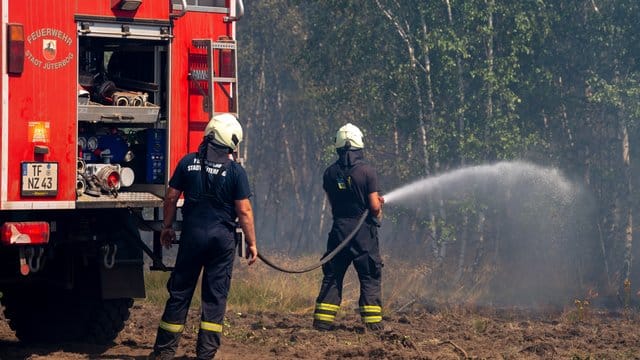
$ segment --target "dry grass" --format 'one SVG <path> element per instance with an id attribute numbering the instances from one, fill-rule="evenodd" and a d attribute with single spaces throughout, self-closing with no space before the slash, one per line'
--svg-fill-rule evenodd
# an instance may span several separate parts
<path id="1" fill-rule="evenodd" d="M 227 309 L 236 312 L 253 312 L 260 311 L 298 313 L 309 313 L 313 311 L 322 279 L 322 272 L 321 268 L 302 274 L 290 274 L 276 271 L 260 261 L 248 267 L 245 260 L 239 259 L 235 263 Z M 425 295 L 425 278 L 429 272 L 426 267 L 418 267 L 400 263 L 387 263 L 383 269 L 383 303 L 390 306 L 384 311 L 399 310 L 422 300 Z M 164 304 L 168 296 L 166 286 L 169 274 L 160 272 L 146 273 L 147 297 L 145 301 L 160 305 Z M 360 287 L 356 272 L 351 265 L 344 280 L 342 308 L 346 310 L 357 309 Z M 269 254 L 270 260 L 288 269 L 300 269 L 318 261 L 317 256 L 307 256 L 293 259 L 287 256 Z M 192 303 L 192 307 L 200 307 L 200 293 L 198 285 Z"/>
<path id="2" fill-rule="evenodd" d="M 312 311 L 320 284 L 322 276 L 321 269 L 302 274 L 286 274 L 272 269 L 260 261 L 251 266 L 247 266 L 245 260 L 238 259 L 234 267 L 227 308 L 235 312 L 262 311 L 301 313 Z M 163 305 L 168 297 L 166 286 L 170 273 L 156 272 L 149 272 L 145 274 L 146 291 L 147 295 L 145 300 L 154 304 Z M 317 261 L 317 258 L 307 257 L 296 259 L 288 259 L 282 256 L 271 256 L 273 261 L 284 267 L 294 269 L 302 268 Z M 200 306 L 200 285 L 198 285 L 191 304 L 191 308 Z"/>
<path id="3" fill-rule="evenodd" d="M 241 260 L 236 263 L 231 288 L 228 300 L 228 308 L 236 312 L 261 311 L 297 313 L 304 313 L 313 310 L 322 275 L 321 269 L 302 274 L 287 274 L 272 269 L 260 261 L 251 266 L 247 266 L 245 260 Z M 299 269 L 316 262 L 318 258 L 306 257 L 299 259 L 292 259 L 281 256 L 270 255 L 270 259 L 282 266 L 289 269 Z"/>
<path id="4" fill-rule="evenodd" d="M 166 284 L 170 273 L 155 271 L 153 272 L 145 272 L 145 282 L 146 298 L 143 300 L 155 304 L 164 304 L 168 296 L 166 288 Z"/>
<path id="5" fill-rule="evenodd" d="M 383 276 L 382 284 L 383 290 L 383 301 L 386 305 L 386 313 L 403 310 L 416 304 L 423 303 L 428 297 L 427 279 L 431 273 L 431 269 L 425 265 L 414 265 L 388 259 L 384 259 Z"/>

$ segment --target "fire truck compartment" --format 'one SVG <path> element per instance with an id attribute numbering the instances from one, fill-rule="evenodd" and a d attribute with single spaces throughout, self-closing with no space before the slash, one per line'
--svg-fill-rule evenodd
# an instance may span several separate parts
<path id="1" fill-rule="evenodd" d="M 78 174 L 76 207 L 81 208 L 97 208 L 156 207 L 161 205 L 166 180 L 167 144 L 166 128 L 167 124 L 168 55 L 170 27 L 165 24 L 104 24 L 84 19 L 78 22 L 78 106 L 77 110 L 78 128 Z"/>
<path id="2" fill-rule="evenodd" d="M 167 41 L 80 36 L 79 51 L 78 121 L 117 123 L 129 124 L 134 123 L 154 123 L 159 120 L 165 96 L 167 76 L 165 71 L 167 62 Z"/>

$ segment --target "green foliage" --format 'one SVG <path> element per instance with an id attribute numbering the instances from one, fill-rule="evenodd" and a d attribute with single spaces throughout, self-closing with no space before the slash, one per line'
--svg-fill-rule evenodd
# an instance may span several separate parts
<path id="1" fill-rule="evenodd" d="M 330 141 L 337 127 L 351 121 L 365 130 L 366 155 L 376 166 L 384 190 L 390 190 L 422 176 L 464 166 L 511 159 L 524 159 L 563 169 L 569 176 L 583 179 L 596 199 L 599 215 L 590 232 L 598 235 L 598 225 L 605 234 L 587 240 L 605 251 L 597 261 L 601 267 L 611 266 L 611 273 L 621 274 L 629 249 L 625 247 L 620 214 L 628 212 L 611 204 L 635 210 L 640 200 L 634 191 L 635 160 L 640 154 L 635 142 L 640 136 L 637 120 L 640 115 L 640 23 L 637 19 L 640 3 L 632 0 L 612 1 L 461 1 L 378 0 L 330 1 L 269 0 L 246 3 L 247 15 L 238 26 L 242 48 L 240 86 L 242 109 L 248 122 L 248 169 L 256 184 L 256 210 L 259 232 L 268 244 L 295 249 L 321 249 L 328 224 L 321 185 L 322 169 L 336 158 Z M 388 232 L 401 239 L 404 223 L 424 225 L 423 213 L 410 214 L 385 212 L 390 225 L 400 227 Z M 449 217 L 439 226 L 470 227 L 468 234 L 474 234 L 480 212 L 472 211 L 469 225 L 457 223 L 462 217 Z M 622 160 L 622 131 L 626 131 L 630 140 L 630 168 Z M 495 227 L 500 220 L 487 218 L 487 228 Z M 482 204 L 470 204 L 469 209 L 478 209 Z M 478 247 L 479 259 L 486 250 Z"/>

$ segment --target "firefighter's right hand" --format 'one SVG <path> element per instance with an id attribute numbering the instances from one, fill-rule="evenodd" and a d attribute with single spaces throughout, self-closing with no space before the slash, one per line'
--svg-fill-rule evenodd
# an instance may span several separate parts
<path id="1" fill-rule="evenodd" d="M 161 230 L 160 240 L 161 244 L 167 249 L 171 248 L 172 247 L 172 243 L 175 241 L 176 237 L 175 231 L 171 228 L 165 228 Z"/>
<path id="2" fill-rule="evenodd" d="M 251 265 L 257 261 L 258 255 L 257 246 L 255 245 L 251 246 L 247 246 L 247 251 L 248 249 L 247 256 L 246 254 L 248 261 L 248 265 Z"/>

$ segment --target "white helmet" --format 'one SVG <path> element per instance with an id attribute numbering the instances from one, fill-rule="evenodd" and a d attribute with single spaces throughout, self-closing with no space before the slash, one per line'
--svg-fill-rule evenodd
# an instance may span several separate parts
<path id="1" fill-rule="evenodd" d="M 363 135 L 359 128 L 354 125 L 349 123 L 343 126 L 337 131 L 335 139 L 335 148 L 341 148 L 347 145 L 347 141 L 350 145 L 350 149 L 361 149 L 364 147 L 363 140 Z"/>
<path id="2" fill-rule="evenodd" d="M 223 113 L 214 115 L 207 125 L 204 132 L 204 136 L 211 134 L 213 134 L 215 143 L 224 146 L 228 147 L 235 151 L 243 138 L 243 131 L 241 126 L 236 117 L 230 113 Z"/>

